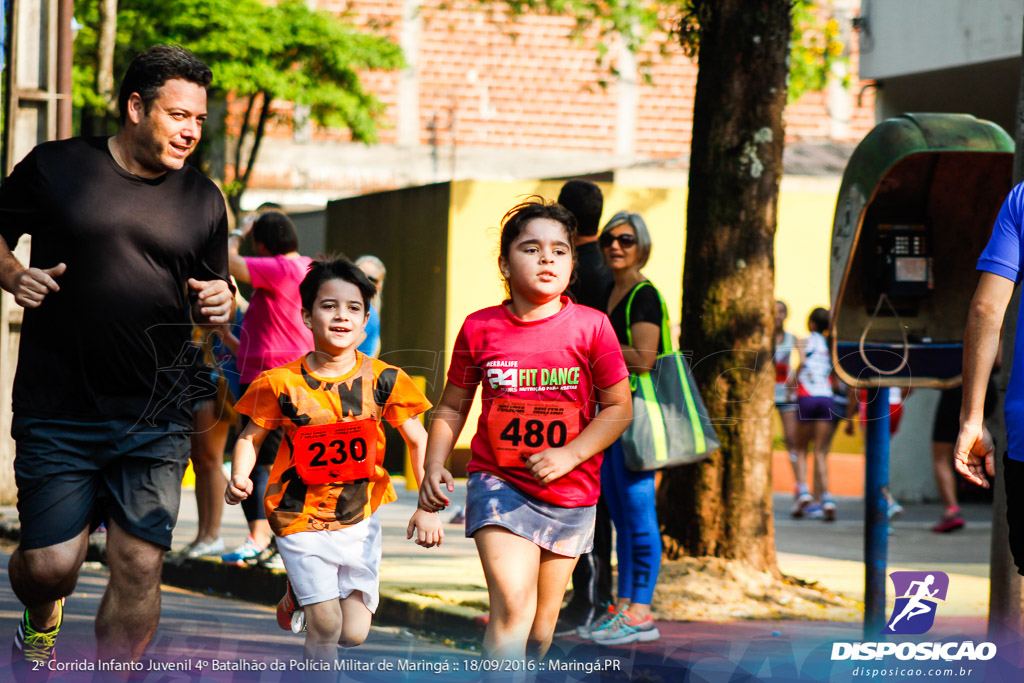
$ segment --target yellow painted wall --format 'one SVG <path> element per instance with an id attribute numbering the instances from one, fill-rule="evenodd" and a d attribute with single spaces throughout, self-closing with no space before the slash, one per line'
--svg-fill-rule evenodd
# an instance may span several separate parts
<path id="1" fill-rule="evenodd" d="M 527 196 L 534 194 L 556 200 L 561 181 L 490 182 L 462 181 L 452 184 L 449 221 L 449 244 L 447 269 L 446 350 L 450 350 L 464 318 L 472 312 L 499 303 L 505 297 L 497 266 L 500 220 L 506 211 Z M 806 318 L 815 306 L 829 306 L 828 271 L 831 228 L 840 179 L 784 179 L 781 190 L 776 247 L 776 296 L 789 304 L 790 315 L 786 329 L 800 337 L 807 335 Z M 651 232 L 653 247 L 651 258 L 644 272 L 666 299 L 672 323 L 679 324 L 682 298 L 682 269 L 684 256 L 686 189 L 681 187 L 656 189 L 599 183 L 605 196 L 603 221 L 621 209 L 642 214 Z M 468 448 L 479 413 L 476 405 L 458 442 L 459 448 Z M 861 452 L 859 437 L 852 440 L 837 435 L 836 447 L 849 452 Z"/>
<path id="2" fill-rule="evenodd" d="M 497 266 L 501 220 L 506 211 L 528 196 L 536 194 L 550 200 L 557 199 L 562 182 L 494 182 L 462 181 L 452 185 L 449 222 L 448 291 L 446 318 L 446 349 L 450 350 L 463 320 L 474 311 L 500 303 L 504 298 L 503 284 Z M 601 183 L 605 198 L 603 221 L 620 210 L 629 210 L 643 216 L 651 234 L 653 249 L 644 273 L 654 283 L 665 298 L 673 324 L 678 324 L 681 312 L 682 268 L 685 233 L 682 229 L 685 213 L 685 190 L 639 188 Z M 459 448 L 468 448 L 480 413 L 478 397 L 458 443 Z"/>
<path id="3" fill-rule="evenodd" d="M 789 312 L 786 329 L 801 338 L 807 335 L 806 321 L 812 309 L 819 307 L 829 308 L 829 253 L 834 211 L 840 183 L 840 178 L 831 179 L 784 178 L 780 190 L 779 215 L 775 243 L 775 280 L 776 298 L 787 302 Z"/>

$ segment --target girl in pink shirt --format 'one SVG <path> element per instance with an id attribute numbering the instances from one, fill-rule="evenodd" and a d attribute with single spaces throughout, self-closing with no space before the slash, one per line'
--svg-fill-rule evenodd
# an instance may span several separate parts
<path id="1" fill-rule="evenodd" d="M 452 475 L 443 467 L 465 423 L 478 383 L 482 388 L 482 412 L 472 444 L 467 487 L 466 534 L 476 540 L 490 596 L 490 617 L 484 639 L 484 655 L 491 658 L 542 657 L 549 647 L 566 586 L 579 555 L 592 547 L 595 507 L 600 488 L 600 454 L 623 432 L 632 416 L 628 374 L 614 333 L 606 316 L 563 297 L 573 271 L 575 219 L 563 206 L 534 198 L 509 210 L 503 221 L 498 264 L 510 297 L 500 305 L 477 311 L 466 319 L 455 343 L 448 380 L 431 422 L 419 508 L 434 512 L 449 504 L 448 493 L 454 490 Z"/>

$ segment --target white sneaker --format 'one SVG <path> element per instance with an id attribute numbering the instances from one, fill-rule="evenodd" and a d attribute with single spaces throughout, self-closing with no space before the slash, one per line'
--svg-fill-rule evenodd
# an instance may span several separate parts
<path id="1" fill-rule="evenodd" d="M 224 554 L 226 549 L 225 544 L 222 538 L 217 538 L 212 541 L 206 542 L 198 542 L 190 546 L 185 553 L 186 557 L 193 558 L 208 556 L 220 556 Z"/>
<path id="2" fill-rule="evenodd" d="M 806 507 L 815 500 L 810 493 L 805 492 L 798 495 L 795 500 L 790 513 L 793 518 L 803 518 Z"/>

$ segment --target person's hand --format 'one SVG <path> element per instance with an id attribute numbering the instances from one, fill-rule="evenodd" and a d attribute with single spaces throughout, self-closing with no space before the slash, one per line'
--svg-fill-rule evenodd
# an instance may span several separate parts
<path id="1" fill-rule="evenodd" d="M 233 295 L 226 281 L 222 280 L 200 281 L 190 277 L 187 282 L 188 286 L 198 294 L 199 312 L 209 324 L 220 324 L 228 322 L 230 318 Z"/>
<path id="2" fill-rule="evenodd" d="M 973 483 L 984 488 L 989 488 L 989 482 L 984 475 L 985 471 L 991 477 L 995 476 L 994 460 L 995 454 L 994 443 L 990 434 L 984 425 L 965 423 L 961 427 L 954 449 L 955 468 L 964 478 Z"/>
<path id="3" fill-rule="evenodd" d="M 51 292 L 58 292 L 60 288 L 55 279 L 63 274 L 66 269 L 66 264 L 60 263 L 50 268 L 42 269 L 31 267 L 26 269 L 17 275 L 13 282 L 12 290 L 17 304 L 26 308 L 35 308 L 41 305 L 46 296 Z"/>
<path id="4" fill-rule="evenodd" d="M 447 493 L 454 492 L 454 480 L 450 472 L 441 465 L 429 465 L 425 467 L 424 476 L 419 491 L 419 508 L 425 511 L 436 511 L 447 507 L 450 502 Z"/>
<path id="5" fill-rule="evenodd" d="M 549 448 L 534 454 L 525 461 L 525 467 L 538 483 L 546 485 L 565 475 L 577 466 L 581 461 L 568 447 Z"/>
<path id="6" fill-rule="evenodd" d="M 853 436 L 855 432 L 853 420 L 845 420 L 845 424 L 844 429 L 845 434 L 849 436 Z"/>
<path id="7" fill-rule="evenodd" d="M 438 512 L 429 512 L 418 508 L 412 515 L 407 528 L 407 539 L 412 539 L 415 532 L 416 538 L 415 542 L 420 546 L 428 548 L 441 545 L 444 537 L 443 525 Z"/>
<path id="8" fill-rule="evenodd" d="M 246 499 L 253 492 L 253 483 L 249 477 L 239 474 L 232 476 L 228 484 L 225 494 L 225 502 L 232 505 L 237 504 Z"/>
<path id="9" fill-rule="evenodd" d="M 238 224 L 238 231 L 242 233 L 244 236 L 249 234 L 260 216 L 256 212 L 245 215 Z"/>

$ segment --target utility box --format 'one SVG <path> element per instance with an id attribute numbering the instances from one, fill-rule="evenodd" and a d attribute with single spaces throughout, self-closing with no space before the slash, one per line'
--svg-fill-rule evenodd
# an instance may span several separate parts
<path id="1" fill-rule="evenodd" d="M 831 318 L 831 351 L 838 376 L 851 387 L 953 387 L 961 382 L 963 335 L 969 305 L 978 281 L 977 259 L 987 243 L 998 211 L 1012 186 L 1013 141 L 1000 126 L 968 115 L 934 114 L 906 114 L 877 125 L 856 148 L 843 175 L 832 231 L 830 274 Z"/>

